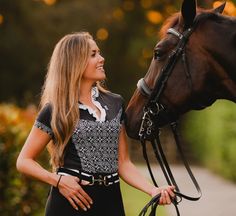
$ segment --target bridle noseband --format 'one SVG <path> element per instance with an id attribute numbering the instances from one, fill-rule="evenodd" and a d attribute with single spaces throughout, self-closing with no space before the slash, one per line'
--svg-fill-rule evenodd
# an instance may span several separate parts
<path id="1" fill-rule="evenodd" d="M 146 140 L 150 140 L 155 156 L 159 163 L 167 181 L 168 185 L 175 185 L 176 189 L 176 198 L 171 201 L 174 205 L 178 216 L 180 215 L 177 205 L 183 198 L 194 201 L 199 200 L 201 196 L 201 191 L 199 186 L 193 174 L 183 153 L 180 143 L 179 135 L 177 131 L 177 123 L 173 122 L 170 124 L 175 140 L 179 153 L 190 177 L 192 181 L 198 192 L 198 197 L 192 197 L 181 193 L 170 168 L 164 153 L 160 140 L 159 135 L 160 129 L 158 125 L 155 120 L 161 112 L 165 112 L 166 108 L 164 104 L 160 103 L 160 97 L 166 85 L 167 81 L 181 55 L 186 75 L 189 81 L 190 87 L 192 86 L 192 82 L 186 58 L 185 51 L 185 47 L 189 38 L 193 32 L 193 28 L 189 28 L 182 33 L 179 32 L 173 28 L 170 28 L 166 33 L 171 34 L 179 38 L 179 41 L 176 47 L 171 53 L 168 58 L 167 62 L 161 70 L 160 75 L 157 80 L 152 91 L 148 86 L 143 77 L 138 81 L 137 86 L 139 90 L 144 96 L 148 98 L 148 102 L 143 109 L 143 115 L 139 133 L 140 140 L 142 144 L 143 150 L 143 156 L 146 161 L 151 178 L 155 186 L 157 186 L 149 161 L 146 149 Z M 139 215 L 139 216 L 145 216 L 149 207 L 152 208 L 150 216 L 154 216 L 156 211 L 157 206 L 160 198 L 160 194 L 158 194 L 145 206 Z"/>

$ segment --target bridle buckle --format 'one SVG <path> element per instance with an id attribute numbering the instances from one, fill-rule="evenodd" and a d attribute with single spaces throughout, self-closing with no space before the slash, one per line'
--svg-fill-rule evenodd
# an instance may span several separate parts
<path id="1" fill-rule="evenodd" d="M 154 134 L 153 132 L 157 129 L 153 120 L 154 119 L 158 116 L 161 111 L 165 110 L 165 108 L 162 104 L 154 102 L 150 103 L 153 106 L 147 107 L 149 106 L 145 106 L 143 110 L 144 112 L 142 119 L 142 120 L 139 132 L 139 136 L 141 140 L 149 139 L 152 138 L 153 134 Z"/>

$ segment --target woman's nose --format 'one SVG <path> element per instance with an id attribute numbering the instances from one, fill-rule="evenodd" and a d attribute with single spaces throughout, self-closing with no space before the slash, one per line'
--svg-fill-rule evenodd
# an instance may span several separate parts
<path id="1" fill-rule="evenodd" d="M 100 62 L 104 62 L 105 60 L 105 59 L 101 54 L 100 56 L 99 62 L 100 60 Z"/>

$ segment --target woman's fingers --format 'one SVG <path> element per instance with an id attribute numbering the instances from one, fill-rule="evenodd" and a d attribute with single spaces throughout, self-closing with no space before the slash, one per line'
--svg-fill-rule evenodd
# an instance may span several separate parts
<path id="1" fill-rule="evenodd" d="M 159 204 L 161 205 L 165 205 L 166 203 L 166 198 L 164 190 L 162 190 L 161 193 L 160 201 Z"/>
<path id="2" fill-rule="evenodd" d="M 75 203 L 72 198 L 68 197 L 67 199 L 74 209 L 78 210 L 78 208 L 76 204 Z"/>
<path id="3" fill-rule="evenodd" d="M 78 184 L 79 182 L 79 185 L 77 189 L 77 190 L 79 193 L 80 194 L 81 194 L 84 199 L 82 200 L 85 200 L 86 203 L 88 203 L 87 207 L 88 205 L 89 207 L 89 203 L 92 204 L 92 200 L 90 196 L 86 193 L 80 185 L 80 184 L 82 185 L 86 185 L 90 183 L 88 182 L 83 180 L 81 181 L 77 176 L 75 179 Z"/>
<path id="4" fill-rule="evenodd" d="M 175 195 L 174 191 L 175 187 L 173 186 L 169 187 L 168 186 L 167 190 L 170 196 L 173 198 L 175 197 Z"/>
<path id="5" fill-rule="evenodd" d="M 76 182 L 80 184 L 81 183 L 81 179 L 77 177 L 74 178 Z"/>
<path id="6" fill-rule="evenodd" d="M 166 189 L 161 190 L 161 196 L 159 202 L 160 205 L 172 204 L 171 203 L 172 200 L 170 199 L 175 197 L 174 191 L 173 191 L 175 187 L 173 186 L 169 186 L 167 187 L 166 188 Z"/>
<path id="7" fill-rule="evenodd" d="M 82 194 L 82 196 L 85 200 L 91 204 L 93 204 L 93 202 L 90 196 L 83 190 L 81 186 L 79 186 L 78 190 L 76 191 L 78 191 L 81 196 Z"/>
<path id="8" fill-rule="evenodd" d="M 78 206 L 84 210 L 86 210 L 85 211 L 91 207 L 92 206 L 90 206 L 93 202 L 91 198 L 83 189 L 80 184 L 81 182 L 79 178 L 78 177 L 66 176 L 66 177 L 62 179 L 59 185 L 59 190 L 62 195 L 65 196 L 72 206 L 77 210 L 78 210 Z"/>
<path id="9" fill-rule="evenodd" d="M 72 199 L 74 202 L 76 204 L 82 209 L 85 211 L 87 211 L 88 206 L 86 207 L 84 203 L 78 198 L 79 196 L 78 194 L 76 197 L 75 195 Z M 90 206 L 89 207 L 90 209 Z"/>
<path id="10" fill-rule="evenodd" d="M 67 198 L 70 203 L 73 207 L 74 208 L 77 210 L 78 210 L 78 206 L 85 211 L 88 211 L 86 210 L 91 208 L 91 207 L 88 200 L 85 199 L 81 194 L 81 189 L 77 189 L 77 190 L 69 194 L 68 194 Z"/>
<path id="11" fill-rule="evenodd" d="M 160 194 L 159 204 L 162 205 L 171 204 L 172 198 L 176 197 L 175 196 L 174 189 L 175 191 L 175 186 L 165 186 L 161 187 L 158 187 L 160 188 L 154 187 L 151 193 L 152 198 L 153 197 L 158 194 Z"/>
<path id="12" fill-rule="evenodd" d="M 167 191 L 165 189 L 164 192 L 166 200 L 166 204 L 171 204 L 171 199 Z"/>
<path id="13" fill-rule="evenodd" d="M 89 185 L 91 183 L 88 181 L 82 180 L 81 183 L 81 185 Z"/>
<path id="14" fill-rule="evenodd" d="M 87 201 L 89 200 L 87 200 L 80 194 L 79 194 L 75 197 L 78 197 L 80 201 L 82 201 L 88 209 L 92 208 L 90 207 L 90 203 Z"/>

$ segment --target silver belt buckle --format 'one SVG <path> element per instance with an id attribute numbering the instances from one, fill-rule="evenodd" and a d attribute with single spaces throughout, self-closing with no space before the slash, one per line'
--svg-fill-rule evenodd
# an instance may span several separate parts
<path id="1" fill-rule="evenodd" d="M 90 177 L 92 177 L 92 181 L 89 185 L 91 186 L 95 184 L 95 182 L 98 182 L 99 185 L 103 185 L 102 184 L 105 186 L 109 186 L 111 184 L 107 183 L 107 176 L 102 177 L 102 175 L 99 175 L 99 178 L 95 179 L 93 175 Z"/>
<path id="2" fill-rule="evenodd" d="M 94 185 L 95 181 L 95 179 L 93 175 L 90 177 L 92 177 L 92 181 L 89 185 L 91 186 Z"/>
<path id="3" fill-rule="evenodd" d="M 107 183 L 107 176 L 104 176 L 103 181 L 104 186 L 109 186 L 110 185 L 108 181 Z"/>

